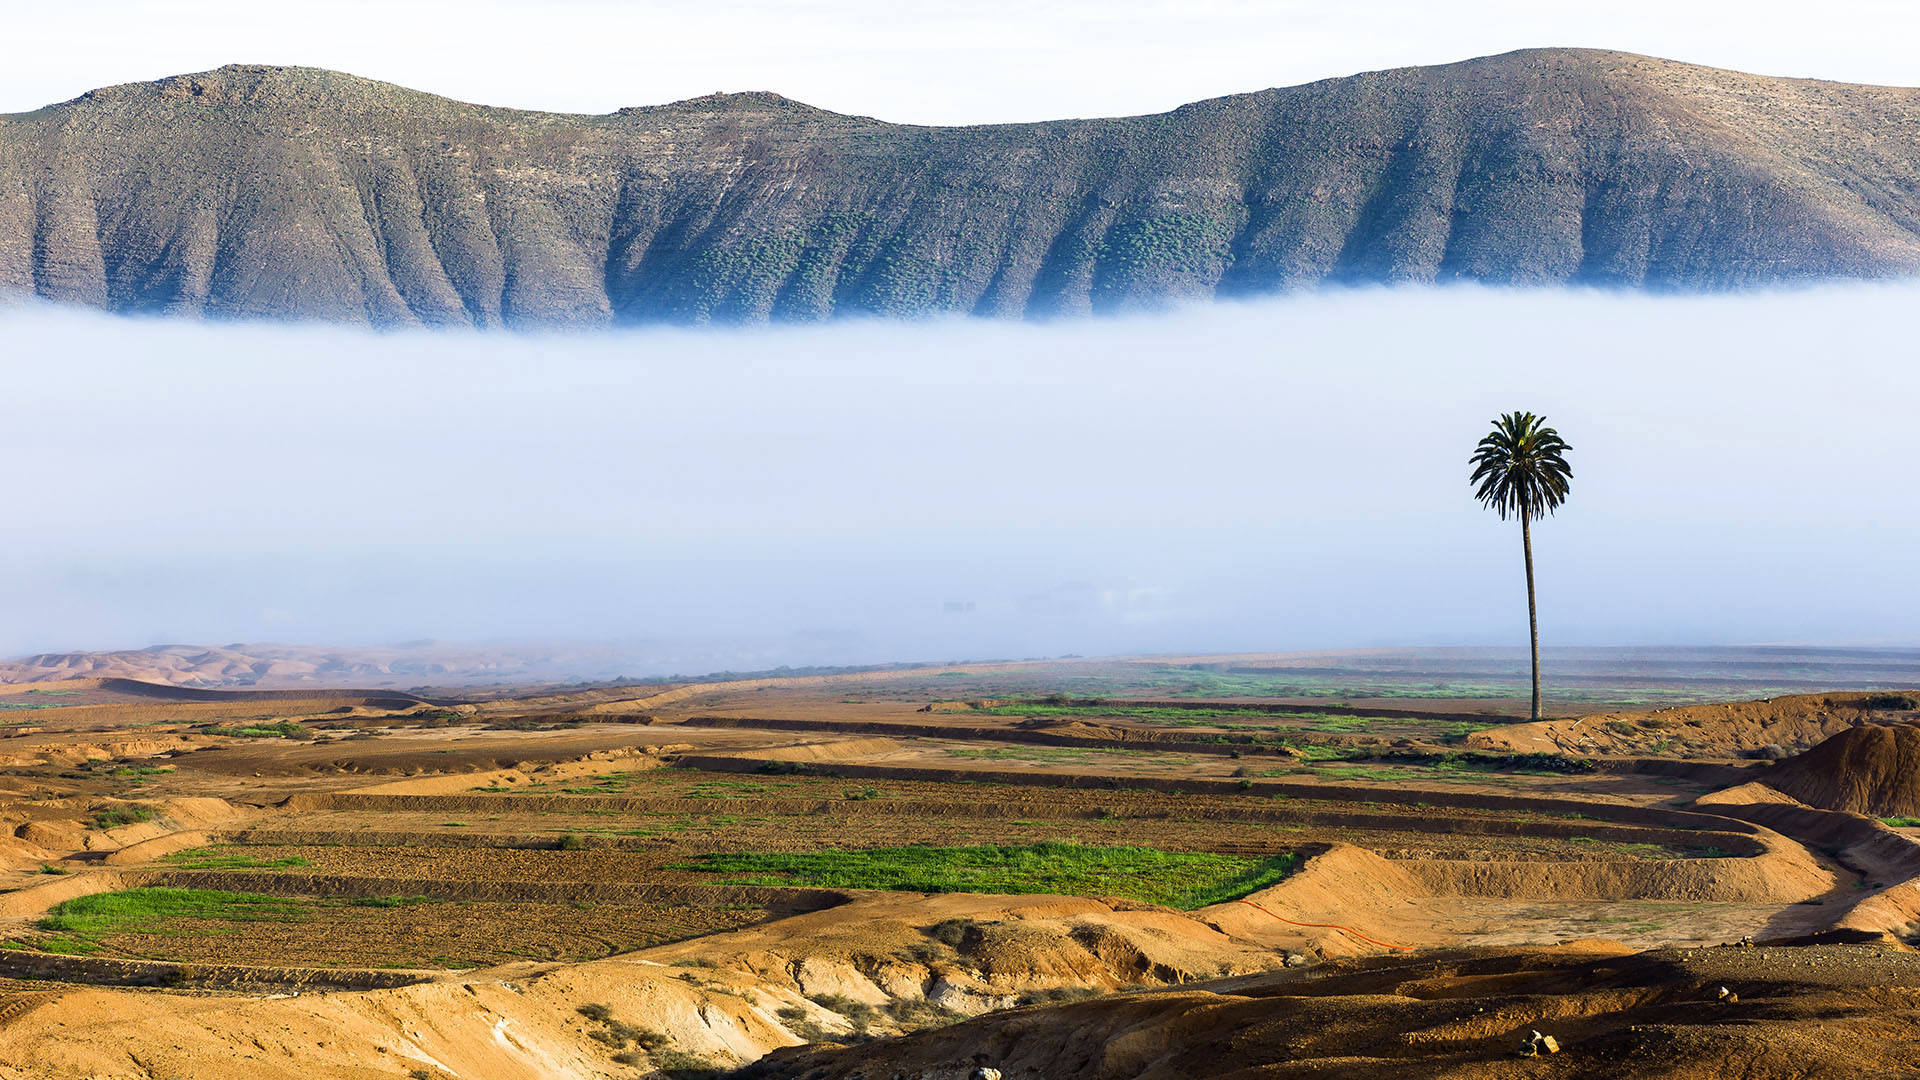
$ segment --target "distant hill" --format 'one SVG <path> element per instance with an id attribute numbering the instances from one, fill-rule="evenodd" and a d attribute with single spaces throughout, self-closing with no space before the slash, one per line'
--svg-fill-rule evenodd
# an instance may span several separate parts
<path id="1" fill-rule="evenodd" d="M 130 312 L 321 319 L 372 325 L 584 326 L 652 322 L 814 320 L 844 314 L 1033 316 L 1098 311 L 1337 282 L 1460 281 L 1715 289 L 1827 277 L 1878 278 L 1920 271 L 1920 91 L 1753 76 L 1612 52 L 1552 48 L 1207 100 L 1154 116 L 955 128 L 907 126 L 830 113 L 765 93 L 722 95 L 593 117 L 480 107 L 326 70 L 245 66 L 99 90 L 35 112 L 0 117 L 0 290 Z"/>
<path id="2" fill-rule="evenodd" d="M 0 662 L 0 685 L 47 683 L 75 679 L 128 679 L 190 687 L 286 689 L 358 686 L 376 688 L 408 687 L 429 684 L 444 686 L 545 681 L 616 668 L 618 653 L 614 648 L 567 647 L 457 646 L 425 642 L 386 647 L 334 648 L 271 644 L 234 644 L 225 646 L 165 645 L 133 650 L 53 653 Z"/>
<path id="3" fill-rule="evenodd" d="M 618 680 L 637 671 L 710 672 L 733 666 L 753 670 L 770 647 L 762 643 L 731 641 L 689 642 L 631 641 L 627 642 L 489 645 L 412 642 L 389 646 L 324 647 L 292 644 L 160 645 L 142 649 L 48 653 L 0 662 L 0 686 L 41 684 L 77 679 L 128 679 L 186 687 L 277 690 L 350 687 L 368 689 L 465 687 Z"/>

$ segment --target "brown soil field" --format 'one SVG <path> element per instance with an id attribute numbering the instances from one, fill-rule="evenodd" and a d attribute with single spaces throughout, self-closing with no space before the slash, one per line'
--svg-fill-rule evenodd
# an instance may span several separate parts
<path id="1" fill-rule="evenodd" d="M 273 967 L 436 968 L 480 968 L 518 961 L 585 961 L 745 926 L 771 917 L 766 910 L 745 905 L 713 906 L 650 906 L 424 901 L 390 907 L 358 906 L 350 902 L 313 900 L 298 904 L 300 915 L 268 922 L 207 918 L 162 920 L 149 930 L 104 934 L 95 956 L 176 961 L 189 964 L 232 964 Z M 49 935 L 38 931 L 14 938 L 31 949 L 40 945 Z"/>
<path id="2" fill-rule="evenodd" d="M 1581 813 L 1539 813 L 1536 802 L 1523 802 L 1515 811 L 1443 809 L 1427 803 L 1400 805 L 1175 795 L 1159 800 L 1152 791 L 1099 791 L 1080 798 L 1025 798 L 972 802 L 958 783 L 943 793 L 929 783 L 930 794 L 946 794 L 948 801 L 778 800 L 713 802 L 638 797 L 350 794 L 300 797 L 304 810 L 331 809 L 366 835 L 376 835 L 403 810 L 417 812 L 442 828 L 433 835 L 460 839 L 494 830 L 514 837 L 530 829 L 538 844 L 571 832 L 632 846 L 680 842 L 711 847 L 744 839 L 757 846 L 784 847 L 782 836 L 867 839 L 955 832 L 987 838 L 1032 830 L 1054 836 L 1107 834 L 1186 844 L 1204 850 L 1280 835 L 1345 831 L 1398 843 L 1411 840 L 1458 849 L 1508 846 L 1532 850 L 1603 850 L 1609 845 L 1661 851 L 1713 846 L 1735 855 L 1755 855 L 1763 848 L 1752 827 L 1738 821 L 1625 806 L 1595 807 L 1624 825 Z M 320 832 L 330 843 L 350 840 L 351 832 Z M 330 820 L 314 814 L 302 814 L 301 823 Z M 256 829 L 250 838 L 284 834 Z"/>
<path id="3" fill-rule="evenodd" d="M 1044 664 L 537 692 L 420 703 L 369 694 L 270 696 L 84 686 L 0 743 L 0 941 L 0 1079 L 75 1076 L 636 1076 L 694 1059 L 767 1076 L 940 1075 L 985 1064 L 1019 1076 L 1289 1075 L 1293 1071 L 1482 1076 L 1525 1024 L 1562 1040 L 1553 1074 L 1644 1076 L 1636 1056 L 1670 1038 L 1682 1063 L 1730 1023 L 1793 1039 L 1818 1001 L 1866 1061 L 1905 1066 L 1863 1042 L 1870 1001 L 1901 1017 L 1920 984 L 1920 840 L 1859 814 L 1908 814 L 1910 756 L 1898 695 L 1835 692 L 1504 726 L 1452 698 L 1358 700 L 1164 694 L 1253 676 L 1197 660 L 1190 679 L 1164 664 L 1047 690 Z M 883 892 L 697 870 L 707 854 L 794 855 L 1051 842 L 1250 859 L 1294 856 L 1292 873 L 1244 897 L 1183 912 L 1124 897 Z M 280 920 L 173 914 L 100 929 L 83 956 L 51 955 L 66 932 L 41 924 L 59 904 L 149 887 L 261 894 L 287 906 Z M 1074 1033 L 1124 1030 L 1159 1049 L 1085 1074 Z M 597 1004 L 667 1040 L 623 1062 L 580 1006 Z M 1302 1024 L 1342 1034 L 1207 1051 L 1222 1016 L 1254 1033 Z M 1693 1004 L 1701 982 L 1734 978 L 1745 1012 Z M 1741 1060 L 1749 1076 L 1818 1075 Z M 836 1038 L 848 1048 L 768 1051 Z"/>

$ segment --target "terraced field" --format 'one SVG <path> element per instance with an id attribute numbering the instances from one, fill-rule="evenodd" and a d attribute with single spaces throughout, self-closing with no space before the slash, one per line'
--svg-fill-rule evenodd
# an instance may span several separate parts
<path id="1" fill-rule="evenodd" d="M 796 1041 L 914 1032 L 1017 1004 L 1347 963 L 1610 938 L 1632 949 L 1781 941 L 1902 924 L 1901 890 L 1915 871 L 1907 838 L 1870 821 L 1768 801 L 1772 746 L 1804 747 L 1857 725 L 1899 722 L 1869 695 L 1829 695 L 1493 728 L 1467 699 L 1203 700 L 1189 691 L 1222 683 L 1204 671 L 1161 699 L 978 693 L 1045 673 L 978 671 L 755 679 L 687 687 L 589 688 L 454 701 L 297 698 L 87 700 L 32 711 L 34 725 L 0 742 L 0 789 L 11 830 L 0 849 L 0 1053 L 32 1056 L 73 1040 L 86 1012 L 47 1013 L 60 985 L 144 986 L 267 1003 L 312 1000 L 301 1061 L 338 1039 L 337 1009 L 354 1010 L 365 1031 L 345 1070 L 380 1052 L 424 1075 L 507 1075 L 469 1055 L 477 1049 L 542 1038 L 592 1069 L 703 1075 Z M 435 1036 L 448 994 L 483 1002 L 484 1025 Z M 196 1061 L 249 1042 L 206 1031 Z M 343 1007 L 340 996 L 377 988 L 395 993 Z M 61 1032 L 57 1040 L 8 1041 L 13 1031 Z M 381 1002 L 405 1000 L 420 1012 L 396 1020 Z M 154 1021 L 189 1038 L 198 1019 Z M 128 1008 L 174 995 L 124 995 Z"/>
<path id="2" fill-rule="evenodd" d="M 392 985 L 470 969 L 532 970 L 759 934 L 883 902 L 884 893 L 1043 892 L 1102 897 L 1119 912 L 1205 907 L 1204 932 L 1339 952 L 1405 936 L 1427 943 L 1512 943 L 1601 934 L 1643 943 L 1702 942 L 1810 923 L 1864 881 L 1859 873 L 1746 821 L 1689 807 L 1694 796 L 1753 775 L 1741 760 L 1595 762 L 1562 752 L 1470 749 L 1463 740 L 1486 724 L 1430 702 L 1371 705 L 1046 698 L 917 703 L 929 676 L 917 675 L 909 700 L 852 701 L 876 684 L 797 681 L 805 691 L 706 688 L 671 701 L 594 691 L 459 705 L 396 702 L 278 715 L 276 700 L 191 701 L 182 724 L 166 723 L 170 702 L 124 729 L 88 727 L 131 717 L 132 703 L 45 709 L 47 731 L 11 740 L 15 856 L 0 887 L 0 975 L 194 987 Z M 935 954 L 910 943 L 887 954 L 921 963 Z M 1281 908 L 1230 903 L 1256 891 Z"/>
<path id="3" fill-rule="evenodd" d="M 45 921 L 50 926 L 14 937 L 13 942 L 31 948 L 82 956 L 268 967 L 435 968 L 470 969 L 517 961 L 584 961 L 750 925 L 771 917 L 766 909 L 750 905 L 613 905 L 455 901 L 400 895 L 358 898 L 273 895 L 267 907 L 244 902 L 256 893 L 202 890 L 215 901 L 192 908 L 164 908 L 116 919 L 88 918 L 90 897 L 57 910 Z M 102 895 L 114 899 L 141 899 L 148 892 L 174 893 L 187 891 L 156 887 Z M 94 923 L 88 933 L 74 934 L 67 923 Z"/>
<path id="4" fill-rule="evenodd" d="M 817 773 L 753 774 L 652 768 L 511 785 L 488 781 L 445 795 L 381 790 L 302 796 L 300 812 L 206 835 L 207 844 L 167 854 L 137 873 L 136 885 L 278 899 L 271 919 L 239 917 L 230 905 L 122 920 L 78 942 L 59 925 L 62 912 L 12 940 L 27 949 L 195 963 L 462 969 L 518 961 L 578 961 L 760 923 L 781 913 L 830 906 L 845 897 L 711 865 L 731 853 L 826 853 L 991 845 L 1078 844 L 1101 850 L 1133 846 L 1246 860 L 1290 860 L 1334 842 L 1354 843 L 1399 860 L 1527 864 L 1695 863 L 1757 851 L 1752 839 L 1735 832 L 1683 832 L 1644 823 L 1604 821 L 1529 808 L 1446 807 L 1355 799 L 1308 799 L 1251 792 L 1192 794 L 1128 787 L 1066 792 L 1030 784 L 908 779 L 851 780 Z"/>

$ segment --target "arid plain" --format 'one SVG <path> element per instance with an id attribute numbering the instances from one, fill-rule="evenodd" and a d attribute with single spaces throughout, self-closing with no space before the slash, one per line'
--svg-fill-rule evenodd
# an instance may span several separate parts
<path id="1" fill-rule="evenodd" d="M 1648 665 L 1624 656 L 1564 657 L 1565 687 L 1542 724 L 1517 723 L 1509 669 L 1466 652 L 1153 658 L 955 665 L 614 686 L 222 691 L 117 678 L 59 679 L 3 688 L 0 1077 L 965 1077 L 985 1067 L 1008 1077 L 1367 1076 L 1729 1076 L 1904 1075 L 1920 1065 L 1909 1027 L 1920 1015 L 1920 957 L 1907 946 L 1920 910 L 1919 715 L 1920 659 L 1899 652 L 1738 657 L 1709 650 Z"/>

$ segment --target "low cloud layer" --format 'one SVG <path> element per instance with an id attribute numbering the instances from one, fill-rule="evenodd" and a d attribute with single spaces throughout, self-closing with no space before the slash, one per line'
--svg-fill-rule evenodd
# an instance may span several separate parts
<path id="1" fill-rule="evenodd" d="M 10 384 L 0 403 L 0 443 L 14 479 L 10 528 L 0 538 L 0 652 L 123 647 L 170 641 L 619 640 L 756 641 L 756 656 L 788 663 L 1524 641 L 1518 530 L 1471 502 L 1465 458 L 1491 416 L 1507 409 L 1540 411 L 1574 444 L 1574 497 L 1537 535 L 1544 635 L 1551 643 L 1920 642 L 1917 569 L 1920 373 L 1908 342 L 1920 288 L 1889 286 L 1693 298 L 1448 289 L 1366 290 L 1045 326 L 966 321 L 570 336 L 372 335 L 322 328 L 135 321 L 30 306 L 0 310 Z"/>

